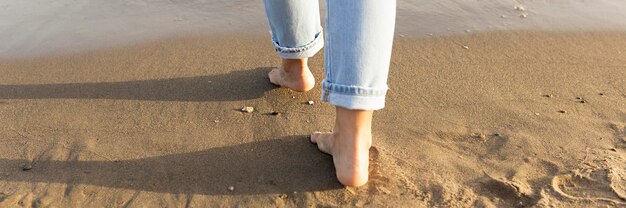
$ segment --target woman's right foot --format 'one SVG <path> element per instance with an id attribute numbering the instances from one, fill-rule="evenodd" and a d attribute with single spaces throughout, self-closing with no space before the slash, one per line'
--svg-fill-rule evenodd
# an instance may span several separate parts
<path id="1" fill-rule="evenodd" d="M 361 111 L 349 110 L 338 107 L 337 112 L 336 124 L 333 132 L 325 133 L 313 133 L 311 136 L 311 142 L 317 144 L 320 151 L 332 155 L 336 171 L 336 175 L 339 181 L 344 185 L 352 187 L 357 187 L 366 184 L 368 180 L 369 154 L 369 149 L 371 146 L 371 127 L 372 111 Z"/>
<path id="2" fill-rule="evenodd" d="M 308 67 L 307 59 L 283 59 L 282 65 L 280 68 L 276 68 L 269 72 L 268 76 L 271 83 L 279 86 L 284 87 L 300 92 L 305 92 L 311 90 L 315 85 L 315 80 L 313 76 Z"/>

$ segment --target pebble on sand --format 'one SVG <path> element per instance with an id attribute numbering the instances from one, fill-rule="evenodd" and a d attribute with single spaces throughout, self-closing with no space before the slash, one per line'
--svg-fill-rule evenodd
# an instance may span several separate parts
<path id="1" fill-rule="evenodd" d="M 472 136 L 476 138 L 478 138 L 482 140 L 485 140 L 486 136 L 485 134 L 478 132 L 480 133 L 473 133 Z"/>
<path id="2" fill-rule="evenodd" d="M 469 46 L 465 45 L 463 45 L 462 48 L 467 49 L 469 49 Z"/>
<path id="3" fill-rule="evenodd" d="M 525 7 L 522 5 L 516 5 L 514 8 L 515 10 L 520 11 L 525 11 Z"/>
<path id="4" fill-rule="evenodd" d="M 235 187 L 233 186 L 229 186 L 228 189 L 230 191 L 234 191 L 235 189 Z"/>
<path id="5" fill-rule="evenodd" d="M 520 18 L 524 18 L 528 17 L 528 14 L 524 13 L 525 14 L 521 14 L 520 17 Z"/>
<path id="6" fill-rule="evenodd" d="M 254 108 L 252 107 L 247 106 L 240 109 L 241 112 L 250 113 L 254 111 Z"/>
<path id="7" fill-rule="evenodd" d="M 308 105 L 313 105 L 314 103 L 315 102 L 311 100 L 306 102 Z"/>
<path id="8" fill-rule="evenodd" d="M 548 94 L 544 95 L 544 97 L 550 98 L 555 97 L 551 94 Z"/>
<path id="9" fill-rule="evenodd" d="M 566 111 L 564 110 L 560 110 L 557 112 L 562 113 L 566 113 Z"/>
<path id="10" fill-rule="evenodd" d="M 25 164 L 23 165 L 22 166 L 22 170 L 25 171 L 31 170 L 33 168 L 31 164 Z"/>
<path id="11" fill-rule="evenodd" d="M 283 199 L 287 199 L 288 197 L 288 195 L 286 194 L 280 194 L 278 197 L 278 198 Z"/>
<path id="12" fill-rule="evenodd" d="M 277 116 L 281 114 L 282 113 L 275 111 L 273 111 L 269 113 L 270 115 Z"/>

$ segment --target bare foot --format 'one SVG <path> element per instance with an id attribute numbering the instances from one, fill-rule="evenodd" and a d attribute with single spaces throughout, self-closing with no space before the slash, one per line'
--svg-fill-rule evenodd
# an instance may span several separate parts
<path id="1" fill-rule="evenodd" d="M 311 142 L 317 144 L 320 151 L 332 155 L 336 171 L 336 176 L 341 183 L 347 186 L 355 187 L 363 185 L 368 182 L 369 149 L 371 146 L 371 127 L 372 111 L 361 111 L 349 110 L 337 107 L 337 113 L 335 129 L 333 132 L 327 133 L 316 132 L 311 135 Z"/>
<path id="2" fill-rule="evenodd" d="M 305 92 L 311 90 L 315 84 L 315 80 L 307 65 L 307 59 L 284 59 L 281 68 L 276 68 L 269 72 L 268 75 L 270 82 L 274 84 L 279 86 L 284 87 L 300 92 Z"/>

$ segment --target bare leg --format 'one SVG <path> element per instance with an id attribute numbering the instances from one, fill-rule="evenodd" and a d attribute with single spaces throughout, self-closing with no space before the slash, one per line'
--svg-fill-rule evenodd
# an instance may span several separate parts
<path id="1" fill-rule="evenodd" d="M 355 187 L 363 185 L 368 182 L 369 150 L 372 142 L 371 129 L 373 111 L 369 110 L 351 110 L 340 107 L 336 107 L 336 118 L 334 130 L 330 133 L 315 133 L 311 135 L 311 142 L 316 143 L 322 152 L 332 155 L 336 171 L 336 176 L 341 183 L 347 186 Z"/>
<path id="2" fill-rule="evenodd" d="M 311 90 L 315 84 L 315 80 L 307 65 L 307 57 L 302 59 L 283 59 L 282 66 L 273 70 L 269 72 L 268 76 L 271 83 L 279 86 L 284 87 L 300 92 L 305 92 Z"/>

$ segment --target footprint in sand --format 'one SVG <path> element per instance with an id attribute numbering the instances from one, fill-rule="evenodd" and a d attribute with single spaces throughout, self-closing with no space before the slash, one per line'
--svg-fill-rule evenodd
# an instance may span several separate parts
<path id="1" fill-rule="evenodd" d="M 621 206 L 626 206 L 626 156 L 623 151 L 614 150 L 614 152 L 605 159 L 601 160 L 601 164 L 596 168 L 584 168 L 575 170 L 568 174 L 556 176 L 552 179 L 551 187 L 559 194 L 566 198 L 583 201 L 594 202 L 603 202 Z M 612 129 L 617 140 L 616 147 L 620 147 L 619 141 L 626 142 L 626 127 L 620 123 L 612 123 L 608 126 Z"/>
<path id="2" fill-rule="evenodd" d="M 583 201 L 596 202 L 606 202 L 618 205 L 626 206 L 626 172 L 624 168 L 609 168 L 607 169 L 590 169 L 576 170 L 569 174 L 557 176 L 553 178 L 551 186 L 556 192 L 565 197 L 570 199 Z"/>
<path id="3" fill-rule="evenodd" d="M 520 165 L 513 171 L 508 173 L 505 177 L 490 174 L 484 170 L 484 177 L 479 179 L 480 185 L 476 192 L 480 193 L 484 196 L 491 196 L 497 198 L 507 206 L 527 206 L 535 204 L 541 198 L 539 190 L 540 184 L 550 183 L 551 177 L 548 176 L 553 176 L 561 170 L 558 165 L 552 162 L 538 158 L 530 157 L 525 159 L 525 163 Z"/>
<path id="4" fill-rule="evenodd" d="M 487 182 L 483 184 L 485 189 L 490 190 L 493 194 L 498 196 L 502 199 L 514 201 L 528 201 L 534 194 L 533 189 L 526 182 L 522 181 L 508 179 L 499 177 L 495 177 L 485 172 L 484 173 L 487 178 Z"/>

